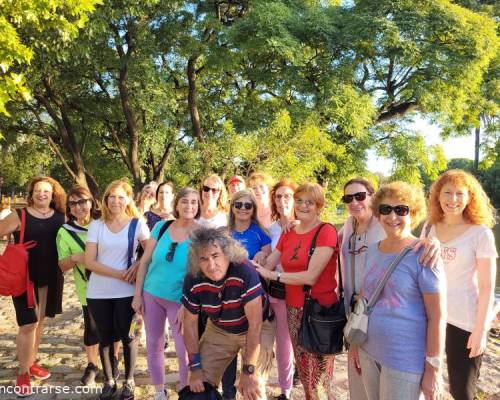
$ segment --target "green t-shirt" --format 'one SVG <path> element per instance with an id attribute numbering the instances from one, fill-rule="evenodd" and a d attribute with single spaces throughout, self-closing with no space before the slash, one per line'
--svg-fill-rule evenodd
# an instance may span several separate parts
<path id="1" fill-rule="evenodd" d="M 79 253 L 83 253 L 81 246 L 75 241 L 65 228 L 61 227 L 58 232 L 56 240 L 58 255 L 59 260 L 69 257 L 73 254 Z M 85 267 L 80 264 L 76 264 L 73 270 L 77 296 L 81 304 L 85 306 L 87 305 L 86 297 L 87 283 L 84 279 L 85 275 Z M 77 232 L 78 235 L 85 244 L 86 241 L 87 232 Z"/>

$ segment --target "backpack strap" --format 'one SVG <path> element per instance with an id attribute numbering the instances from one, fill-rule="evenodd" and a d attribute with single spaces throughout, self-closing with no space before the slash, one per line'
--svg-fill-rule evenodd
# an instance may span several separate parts
<path id="1" fill-rule="evenodd" d="M 135 233 L 138 222 L 138 218 L 133 218 L 130 222 L 128 232 L 128 245 L 127 266 L 127 270 L 131 266 L 133 262 L 134 250 Z"/>
<path id="2" fill-rule="evenodd" d="M 172 224 L 175 220 L 167 220 L 162 226 L 159 231 L 158 236 L 158 237 L 156 240 L 158 243 L 163 235 Z"/>
<path id="3" fill-rule="evenodd" d="M 65 230 L 81 248 L 84 252 L 85 250 L 85 244 L 81 239 L 76 232 L 69 229 L 63 226 Z M 82 272 L 80 268 L 76 267 L 75 267 L 83 281 L 87 282 L 90 276 L 91 272 L 90 270 L 85 269 L 85 274 Z"/>

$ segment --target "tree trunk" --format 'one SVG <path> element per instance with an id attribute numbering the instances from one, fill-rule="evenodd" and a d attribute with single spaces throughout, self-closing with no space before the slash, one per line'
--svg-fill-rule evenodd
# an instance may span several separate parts
<path id="1" fill-rule="evenodd" d="M 193 130 L 194 135 L 200 142 L 204 141 L 197 101 L 197 86 L 196 88 L 197 75 L 195 66 L 197 61 L 199 57 L 198 55 L 194 55 L 189 58 L 187 68 L 187 73 L 189 89 L 188 94 L 188 101 L 189 109 Z"/>
<path id="2" fill-rule="evenodd" d="M 479 126 L 475 128 L 475 148 L 474 167 L 474 171 L 476 171 L 477 173 L 479 166 L 479 162 L 480 142 L 480 135 L 481 131 L 480 124 Z"/>

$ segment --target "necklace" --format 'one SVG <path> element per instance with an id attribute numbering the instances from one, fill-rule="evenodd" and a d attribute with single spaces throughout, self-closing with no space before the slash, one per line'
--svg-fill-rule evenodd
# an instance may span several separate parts
<path id="1" fill-rule="evenodd" d="M 44 212 L 33 206 L 32 208 L 38 213 L 42 215 L 44 217 L 48 216 L 53 210 L 50 208 L 49 207 L 48 211 Z"/>

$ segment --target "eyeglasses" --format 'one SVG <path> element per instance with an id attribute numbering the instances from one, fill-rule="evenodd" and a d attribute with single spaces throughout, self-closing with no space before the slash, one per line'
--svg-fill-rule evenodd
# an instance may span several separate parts
<path id="1" fill-rule="evenodd" d="M 237 209 L 242 209 L 243 207 L 247 210 L 251 210 L 253 207 L 253 203 L 249 202 L 245 202 L 238 201 L 234 202 L 234 207 Z"/>
<path id="2" fill-rule="evenodd" d="M 90 201 L 90 199 L 81 199 L 77 201 L 68 201 L 68 206 L 71 208 L 78 206 L 82 206 L 86 204 L 86 203 Z"/>
<path id="3" fill-rule="evenodd" d="M 174 257 L 176 248 L 178 244 L 177 242 L 172 242 L 168 251 L 166 255 L 166 261 L 168 262 L 172 262 Z"/>
<path id="4" fill-rule="evenodd" d="M 208 192 L 207 193 L 211 191 L 214 194 L 218 193 L 219 191 L 220 193 L 220 189 L 218 188 L 212 188 L 208 186 L 204 185 L 202 188 L 204 192 Z"/>
<path id="5" fill-rule="evenodd" d="M 349 204 L 350 203 L 355 199 L 358 201 L 363 201 L 365 200 L 367 196 L 367 192 L 358 192 L 354 194 L 346 195 L 342 196 L 342 200 L 345 204 Z"/>
<path id="6" fill-rule="evenodd" d="M 358 255 L 362 253 L 367 251 L 368 247 L 366 243 L 367 239 L 367 234 L 365 231 L 364 236 L 364 240 L 363 244 L 360 248 L 356 249 L 356 239 L 357 235 L 355 230 L 353 232 L 350 237 L 348 243 L 348 253 L 354 255 Z"/>
<path id="7" fill-rule="evenodd" d="M 388 215 L 393 211 L 399 216 L 404 216 L 408 215 L 410 210 L 408 206 L 404 205 L 391 206 L 386 204 L 381 204 L 379 207 L 379 213 L 382 215 Z"/>
<path id="8" fill-rule="evenodd" d="M 311 200 L 307 200 L 299 199 L 295 201 L 298 206 L 307 205 L 305 206 L 310 207 L 316 204 L 315 203 L 315 202 Z"/>
<path id="9" fill-rule="evenodd" d="M 276 200 L 280 200 L 282 199 L 286 201 L 290 201 L 288 200 L 292 199 L 293 195 L 288 194 L 280 195 L 282 194 L 278 194 L 274 196 Z"/>

